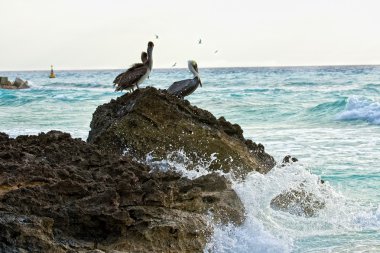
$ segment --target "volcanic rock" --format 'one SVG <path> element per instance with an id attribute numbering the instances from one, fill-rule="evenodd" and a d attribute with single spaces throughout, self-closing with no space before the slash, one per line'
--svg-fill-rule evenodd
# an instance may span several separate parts
<path id="1" fill-rule="evenodd" d="M 96 146 L 73 138 L 68 134 L 56 131 L 36 136 L 20 136 L 15 139 L 9 138 L 6 134 L 0 133 L 0 252 L 131 252 L 202 252 L 212 232 L 211 217 L 216 222 L 241 224 L 244 219 L 244 210 L 243 205 L 227 180 L 218 174 L 213 173 L 191 180 L 171 170 L 164 172 L 134 161 L 129 157 L 103 151 Z"/>
<path id="2" fill-rule="evenodd" d="M 0 77 L 0 88 L 5 89 L 23 89 L 30 88 L 28 84 L 28 81 L 25 81 L 19 78 L 16 78 L 14 82 L 10 82 L 7 77 Z"/>
<path id="3" fill-rule="evenodd" d="M 283 167 L 290 164 L 297 162 L 298 162 L 298 159 L 294 157 L 291 156 L 291 155 L 287 155 L 283 158 L 282 163 L 281 167 L 282 166 Z"/>
<path id="4" fill-rule="evenodd" d="M 273 157 L 266 153 L 262 144 L 258 144 L 243 137 L 243 131 L 239 125 L 230 123 L 222 117 L 217 119 L 209 112 L 193 106 L 186 100 L 182 100 L 164 91 L 149 87 L 122 96 L 106 104 L 99 106 L 93 115 L 88 142 L 99 145 L 103 149 L 119 154 L 130 154 L 144 161 L 147 154 L 151 154 L 156 160 L 162 160 L 167 158 L 168 154 L 182 150 L 193 161 L 210 161 L 209 169 L 230 172 L 236 176 L 243 176 L 252 171 L 257 171 L 261 173 L 267 173 L 275 164 Z"/>

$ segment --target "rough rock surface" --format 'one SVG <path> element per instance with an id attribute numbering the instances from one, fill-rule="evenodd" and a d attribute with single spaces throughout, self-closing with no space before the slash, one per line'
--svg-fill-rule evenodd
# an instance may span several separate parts
<path id="1" fill-rule="evenodd" d="M 128 153 L 143 160 L 147 154 L 151 153 L 155 159 L 160 160 L 165 159 L 170 152 L 182 150 L 194 161 L 210 161 L 213 155 L 218 159 L 212 160 L 209 168 L 215 170 L 220 169 L 226 172 L 233 170 L 235 175 L 242 176 L 251 171 L 266 173 L 275 165 L 274 159 L 264 151 L 264 146 L 245 139 L 241 127 L 236 124 L 231 124 L 222 117 L 217 119 L 209 112 L 191 105 L 188 101 L 179 99 L 164 91 L 149 87 L 122 96 L 117 99 L 98 107 L 94 114 L 88 139 L 89 143 L 97 144 L 105 150 L 111 150 L 117 154 Z"/>
<path id="2" fill-rule="evenodd" d="M 242 223 L 244 214 L 243 205 L 226 179 L 214 173 L 191 180 L 172 171 L 164 172 L 152 170 L 147 166 L 133 161 L 128 157 L 105 152 L 92 145 L 77 139 L 72 139 L 69 134 L 54 131 L 36 136 L 20 136 L 15 139 L 9 138 L 6 134 L 0 133 L 0 252 L 161 252 L 202 252 L 212 230 L 208 223 L 206 213 L 213 213 L 215 221 Z"/>
<path id="3" fill-rule="evenodd" d="M 16 78 L 14 82 L 9 81 L 7 77 L 0 77 L 0 89 L 26 89 L 31 87 L 28 85 L 28 81 L 25 81 L 19 78 Z"/>
<path id="4" fill-rule="evenodd" d="M 301 184 L 297 188 L 288 190 L 278 195 L 272 199 L 270 205 L 272 209 L 288 212 L 291 214 L 308 217 L 312 217 L 317 215 L 318 211 L 325 207 L 325 203 L 323 199 L 320 199 L 314 194 L 306 191 Z"/>

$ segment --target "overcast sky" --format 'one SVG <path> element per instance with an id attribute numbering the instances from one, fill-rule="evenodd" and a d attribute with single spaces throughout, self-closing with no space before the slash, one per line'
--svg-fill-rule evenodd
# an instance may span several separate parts
<path id="1" fill-rule="evenodd" d="M 0 70 L 36 70 L 49 69 L 51 63 L 58 69 L 85 69 L 124 68 L 139 60 L 141 51 L 146 50 L 147 41 L 151 40 L 155 43 L 154 54 L 154 67 L 165 68 L 176 62 L 178 67 L 184 67 L 188 59 L 197 60 L 200 67 L 247 66 L 331 65 L 344 64 L 380 64 L 380 1 L 376 0 L 234 0 L 223 1 L 199 0 L 180 1 L 176 0 L 101 0 L 0 0 Z M 155 34 L 159 34 L 159 39 L 155 39 Z M 197 44 L 200 37 L 203 43 Z"/>

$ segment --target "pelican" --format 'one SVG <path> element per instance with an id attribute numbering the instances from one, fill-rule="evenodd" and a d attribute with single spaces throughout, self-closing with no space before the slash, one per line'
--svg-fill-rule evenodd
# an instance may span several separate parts
<path id="1" fill-rule="evenodd" d="M 153 42 L 149 42 L 148 45 L 147 54 L 147 58 L 141 65 L 139 64 L 135 64 L 129 69 L 125 72 L 121 74 L 120 79 L 116 80 L 118 77 L 114 80 L 117 81 L 115 91 L 121 91 L 125 89 L 130 90 L 134 88 L 136 85 L 137 89 L 139 89 L 138 85 L 142 83 L 149 75 L 152 69 L 153 63 L 153 59 L 152 54 L 154 45 Z"/>
<path id="2" fill-rule="evenodd" d="M 197 64 L 194 60 L 189 60 L 188 62 L 188 66 L 189 70 L 193 73 L 194 77 L 193 79 L 188 79 L 180 81 L 174 82 L 167 90 L 168 93 L 176 96 L 180 98 L 183 98 L 191 94 L 197 89 L 199 85 L 202 87 L 202 84 L 199 76 Z"/>
<path id="3" fill-rule="evenodd" d="M 119 83 L 123 75 L 139 67 L 143 66 L 144 63 L 147 59 L 147 53 L 143 51 L 141 54 L 141 59 L 142 63 L 136 63 L 134 64 L 128 69 L 124 72 L 118 75 L 113 82 L 115 84 L 113 84 L 114 86 Z"/>

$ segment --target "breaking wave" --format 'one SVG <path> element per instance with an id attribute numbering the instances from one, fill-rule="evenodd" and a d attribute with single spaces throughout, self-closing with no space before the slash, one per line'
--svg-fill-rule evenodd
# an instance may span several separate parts
<path id="1" fill-rule="evenodd" d="M 336 117 L 339 120 L 347 121 L 351 121 L 356 120 L 365 121 L 372 124 L 380 125 L 380 103 L 376 101 L 363 97 L 350 97 L 347 102 L 344 111 L 338 114 Z"/>

